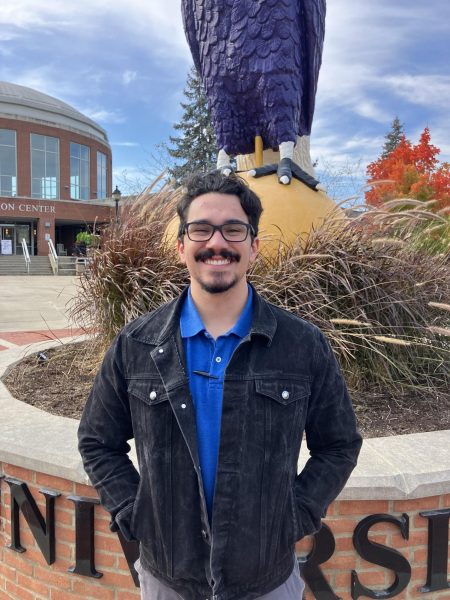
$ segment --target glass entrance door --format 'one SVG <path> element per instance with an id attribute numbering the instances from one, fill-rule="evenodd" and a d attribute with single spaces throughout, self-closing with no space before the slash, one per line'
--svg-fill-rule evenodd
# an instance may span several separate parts
<path id="1" fill-rule="evenodd" d="M 30 255 L 32 255 L 31 236 L 31 225 L 27 223 L 28 224 L 16 224 L 15 228 L 16 230 L 15 241 L 16 253 L 22 255 L 23 253 L 22 241 L 24 240 L 28 247 L 28 251 Z"/>
<path id="2" fill-rule="evenodd" d="M 0 224 L 0 253 L 3 255 L 14 255 L 16 252 L 15 225 L 5 224 Z"/>

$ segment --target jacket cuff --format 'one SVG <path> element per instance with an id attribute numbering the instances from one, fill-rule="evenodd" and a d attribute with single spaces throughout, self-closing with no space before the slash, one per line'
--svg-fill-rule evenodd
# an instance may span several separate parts
<path id="1" fill-rule="evenodd" d="M 124 507 L 117 513 L 112 521 L 111 520 L 110 527 L 111 531 L 116 532 L 120 530 L 123 536 L 127 541 L 131 541 L 135 539 L 133 536 L 131 529 L 131 521 L 132 513 L 134 506 L 134 501 Z"/>

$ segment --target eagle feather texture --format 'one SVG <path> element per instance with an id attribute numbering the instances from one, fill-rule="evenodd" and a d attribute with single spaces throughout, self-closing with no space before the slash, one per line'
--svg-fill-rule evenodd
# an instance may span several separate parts
<path id="1" fill-rule="evenodd" d="M 195 66 L 203 82 L 219 147 L 231 155 L 253 153 L 255 135 L 262 135 L 264 149 L 277 149 L 281 142 L 295 141 L 297 136 L 310 135 L 323 47 L 326 6 L 325 0 L 182 0 L 182 12 L 186 35 Z"/>

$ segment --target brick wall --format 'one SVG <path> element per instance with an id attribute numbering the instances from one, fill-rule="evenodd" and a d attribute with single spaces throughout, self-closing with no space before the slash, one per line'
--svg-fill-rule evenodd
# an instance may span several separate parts
<path id="1" fill-rule="evenodd" d="M 0 554 L 0 600 L 88 600 L 92 599 L 113 600 L 135 600 L 140 597 L 132 579 L 117 536 L 109 531 L 109 515 L 99 506 L 95 506 L 95 568 L 104 575 L 99 579 L 72 574 L 67 570 L 75 563 L 75 529 L 74 504 L 66 497 L 72 495 L 95 497 L 95 491 L 90 487 L 4 463 L 1 470 L 5 477 L 13 477 L 27 484 L 43 516 L 45 517 L 45 500 L 39 490 L 43 488 L 58 491 L 61 495 L 55 499 L 56 543 L 55 562 L 48 566 L 21 512 L 20 514 L 20 541 L 26 552 L 18 553 L 7 547 L 11 540 L 10 507 L 10 490 L 4 479 L 0 482 L 1 499 Z M 393 572 L 363 560 L 355 551 L 352 538 L 356 526 L 367 516 L 381 513 L 399 517 L 405 512 L 409 517 L 409 539 L 405 541 L 396 525 L 381 522 L 370 529 L 369 539 L 399 551 L 412 566 L 412 575 L 408 587 L 394 598 L 401 600 L 419 598 L 441 600 L 450 599 L 450 589 L 423 594 L 418 589 L 425 584 L 427 574 L 428 520 L 418 514 L 423 510 L 450 508 L 450 494 L 419 499 L 400 501 L 337 501 L 330 508 L 325 522 L 331 529 L 336 545 L 333 555 L 320 568 L 335 594 L 345 600 L 350 600 L 351 571 L 356 570 L 361 583 L 372 589 L 384 589 L 393 583 Z M 312 538 L 307 538 L 297 545 L 297 553 L 301 556 L 309 554 L 312 548 Z M 306 598 L 312 600 L 315 596 L 307 589 Z"/>
<path id="2" fill-rule="evenodd" d="M 45 125 L 29 121 L 0 117 L 0 128 L 16 130 L 17 156 L 17 197 L 31 197 L 31 168 L 30 137 L 31 133 L 59 138 L 60 158 L 60 188 L 57 193 L 60 199 L 70 200 L 70 141 L 90 147 L 90 197 L 96 200 L 97 196 L 93 192 L 97 190 L 97 151 L 101 152 L 107 156 L 107 166 L 108 170 L 107 183 L 107 197 L 112 194 L 112 162 L 111 151 L 108 145 L 88 135 L 84 135 L 68 130 L 54 126 Z"/>
<path id="3" fill-rule="evenodd" d="M 419 512 L 435 509 L 450 508 L 450 494 L 446 495 L 409 500 L 337 501 L 330 506 L 325 522 L 332 531 L 337 546 L 333 555 L 321 568 L 335 594 L 345 600 L 350 600 L 351 571 L 355 569 L 362 584 L 373 589 L 387 589 L 394 581 L 393 572 L 365 561 L 355 551 L 352 538 L 355 528 L 362 519 L 372 514 L 389 514 L 399 518 L 405 512 L 409 517 L 409 539 L 404 539 L 398 527 L 389 523 L 378 523 L 370 529 L 369 540 L 398 550 L 410 564 L 412 569 L 411 579 L 406 589 L 394 597 L 398 600 L 407 600 L 417 598 L 440 600 L 450 600 L 450 589 L 424 594 L 419 590 L 426 583 L 427 573 L 428 539 L 428 520 L 424 517 L 420 516 Z M 307 538 L 296 545 L 297 554 L 301 556 L 309 553 L 311 549 L 311 538 Z M 315 597 L 307 590 L 306 600 L 311 600 Z"/>
<path id="4" fill-rule="evenodd" d="M 108 514 L 98 505 L 95 509 L 95 568 L 104 575 L 99 579 L 72 574 L 67 570 L 75 563 L 75 539 L 74 504 L 66 497 L 72 495 L 96 497 L 95 491 L 90 487 L 7 464 L 2 464 L 2 475 L 19 479 L 27 484 L 43 516 L 45 517 L 45 500 L 39 489 L 43 488 L 55 490 L 62 494 L 55 501 L 56 541 L 55 562 L 51 565 L 47 564 L 41 553 L 22 513 L 20 513 L 20 535 L 21 543 L 26 550 L 22 555 L 7 547 L 11 540 L 10 501 L 9 486 L 1 480 L 0 573 L 0 600 L 89 600 L 93 599 L 110 600 L 135 600 L 139 598 L 139 591 L 135 587 L 120 545 L 117 535 L 111 533 L 108 526 L 110 519 Z"/>

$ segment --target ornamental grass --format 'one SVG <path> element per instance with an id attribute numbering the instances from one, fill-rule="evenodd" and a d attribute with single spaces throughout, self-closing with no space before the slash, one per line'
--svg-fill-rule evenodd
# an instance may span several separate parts
<path id="1" fill-rule="evenodd" d="M 402 200 L 388 202 L 381 208 L 363 208 L 358 216 L 343 222 L 339 216 L 331 217 L 320 227 L 310 233 L 307 240 L 297 239 L 292 243 L 280 244 L 278 251 L 270 256 L 260 255 L 250 271 L 249 279 L 267 300 L 294 313 L 318 326 L 327 336 L 340 362 L 351 390 L 360 394 L 366 390 L 383 390 L 391 395 L 410 389 L 420 393 L 449 396 L 450 320 L 450 268 L 448 242 L 448 215 L 431 212 L 430 203 Z M 188 281 L 188 273 L 178 261 L 173 242 L 169 245 L 165 238 L 166 226 L 174 216 L 177 193 L 164 189 L 154 193 L 150 187 L 140 196 L 122 207 L 120 223 L 113 223 L 103 231 L 101 248 L 93 253 L 88 271 L 80 279 L 80 291 L 71 308 L 73 318 L 88 330 L 98 332 L 97 339 L 103 351 L 114 336 L 127 322 L 177 296 Z"/>

